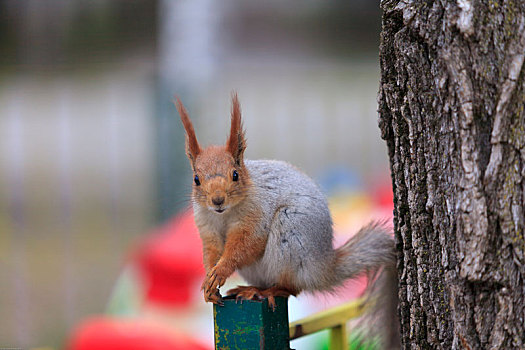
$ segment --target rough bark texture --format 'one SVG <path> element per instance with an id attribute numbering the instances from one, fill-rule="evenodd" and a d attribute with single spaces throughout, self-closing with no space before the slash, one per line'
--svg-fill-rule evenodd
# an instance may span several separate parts
<path id="1" fill-rule="evenodd" d="M 404 349 L 525 349 L 525 250 L 524 227 L 525 178 L 525 114 L 524 110 L 525 0 L 506 1 L 494 0 L 382 1 L 383 17 L 381 52 L 381 83 L 379 96 L 380 128 L 388 146 L 394 188 L 395 210 L 394 214 L 400 283 L 400 324 Z"/>

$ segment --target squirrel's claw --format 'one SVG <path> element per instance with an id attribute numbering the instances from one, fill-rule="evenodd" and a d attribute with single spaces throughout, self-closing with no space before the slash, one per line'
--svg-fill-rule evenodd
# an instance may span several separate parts
<path id="1" fill-rule="evenodd" d="M 268 304 L 272 311 L 275 311 L 276 307 L 275 299 L 273 295 L 265 290 L 260 289 L 256 287 L 250 286 L 239 286 L 236 288 L 232 289 L 227 292 L 228 295 L 235 295 L 236 299 L 236 302 L 242 302 L 242 300 L 262 300 L 266 297 L 268 300 Z"/>
<path id="2" fill-rule="evenodd" d="M 201 288 L 205 294 L 210 295 L 214 294 L 217 289 L 221 287 L 225 284 L 227 278 L 231 274 L 224 274 L 218 264 L 209 271 L 203 283 Z"/>
<path id="3" fill-rule="evenodd" d="M 214 290 L 221 287 L 225 282 L 225 278 L 220 277 L 216 274 L 212 274 L 207 278 L 205 292 L 210 293 Z"/>
<path id="4" fill-rule="evenodd" d="M 211 302 L 218 305 L 223 306 L 224 304 L 223 299 L 218 289 L 216 289 L 215 292 L 209 293 L 204 293 L 204 298 L 205 302 Z"/>
<path id="5" fill-rule="evenodd" d="M 227 295 L 235 295 L 237 302 L 244 300 L 262 300 L 267 297 L 269 307 L 275 312 L 276 306 L 275 297 L 279 296 L 288 298 L 291 295 L 296 295 L 300 292 L 288 290 L 287 288 L 276 286 L 266 289 L 260 289 L 256 287 L 252 286 L 239 286 L 236 288 L 232 289 L 227 292 Z"/>
<path id="6" fill-rule="evenodd" d="M 234 288 L 227 291 L 227 295 L 230 296 L 235 296 L 237 301 L 244 300 L 253 300 L 257 298 L 258 300 L 258 296 L 261 290 L 259 288 L 251 286 L 239 286 L 236 288 Z"/>

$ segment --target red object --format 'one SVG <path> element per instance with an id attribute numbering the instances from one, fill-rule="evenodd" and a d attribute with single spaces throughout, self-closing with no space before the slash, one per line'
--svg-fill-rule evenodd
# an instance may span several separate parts
<path id="1" fill-rule="evenodd" d="M 67 348 L 69 350 L 118 350 L 122 349 L 131 350 L 204 350 L 210 349 L 198 341 L 186 335 L 155 323 L 137 320 L 121 319 L 115 319 L 99 317 L 90 319 L 84 322 L 78 327 L 74 331 Z"/>
<path id="2" fill-rule="evenodd" d="M 136 256 L 139 268 L 144 278 L 146 285 L 146 300 L 174 306 L 183 306 L 190 303 L 194 293 L 195 286 L 199 284 L 203 279 L 205 272 L 202 262 L 202 244 L 194 220 L 192 211 L 187 211 L 170 221 L 159 229 L 154 231 L 152 235 L 140 246 Z"/>
<path id="3" fill-rule="evenodd" d="M 379 184 L 376 184 L 375 189 L 372 194 L 375 204 L 380 207 L 386 209 L 393 209 L 394 208 L 392 187 L 391 183 L 385 180 Z"/>

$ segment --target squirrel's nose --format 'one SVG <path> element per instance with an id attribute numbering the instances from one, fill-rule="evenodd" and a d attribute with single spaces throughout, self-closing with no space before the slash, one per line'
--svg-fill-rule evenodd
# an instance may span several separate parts
<path id="1" fill-rule="evenodd" d="M 213 204 L 218 206 L 223 204 L 224 202 L 224 197 L 222 196 L 212 197 L 212 202 Z"/>

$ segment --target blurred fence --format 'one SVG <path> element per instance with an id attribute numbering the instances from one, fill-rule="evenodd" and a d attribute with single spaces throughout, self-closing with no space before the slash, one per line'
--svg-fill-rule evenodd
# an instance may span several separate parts
<path id="1" fill-rule="evenodd" d="M 151 75 L 146 68 L 127 71 L 58 76 L 17 76 L 6 79 L 0 87 L 0 182 L 0 261 L 1 309 L 10 316 L 0 319 L 0 346 L 34 346 L 37 339 L 62 339 L 69 326 L 86 314 L 101 312 L 131 240 L 151 225 L 151 214 L 154 204 L 152 187 L 153 159 L 151 107 L 152 91 L 146 82 L 151 80 Z"/>
<path id="2" fill-rule="evenodd" d="M 366 26 L 377 21 L 369 10 L 362 16 L 342 2 L 326 5 L 321 1 L 311 2 L 308 10 L 296 11 L 296 6 L 273 1 L 267 7 L 256 2 L 229 1 L 219 8 L 210 0 L 161 1 L 159 33 L 155 30 L 156 7 L 145 1 L 98 1 L 93 3 L 53 1 L 57 11 L 43 11 L 42 3 L 32 0 L 30 6 L 13 0 L 0 5 L 2 47 L 15 46 L 0 62 L 12 65 L 12 70 L 0 70 L 0 309 L 9 317 L 0 317 L 0 347 L 59 346 L 72 326 L 86 315 L 103 312 L 111 289 L 134 239 L 153 226 L 161 211 L 166 216 L 187 205 L 191 176 L 183 150 L 183 133 L 170 98 L 179 93 L 195 123 L 199 140 L 204 144 L 224 142 L 229 128 L 230 92 L 235 89 L 240 97 L 248 139 L 247 158 L 274 158 L 290 161 L 318 179 L 338 167 L 347 168 L 364 181 L 387 174 L 386 152 L 376 124 L 376 97 L 379 74 L 376 55 L 336 58 L 323 53 L 337 45 L 339 52 L 353 51 L 356 45 L 377 35 Z M 364 27 L 351 46 L 345 41 L 357 24 Z M 314 40 L 318 53 L 302 50 Z M 194 74 L 181 78 L 190 66 Z M 48 21 L 64 21 L 49 28 Z M 159 50 L 152 43 L 159 34 Z M 358 0 L 362 8 L 373 8 Z M 182 62 L 180 52 L 189 53 Z M 280 17 L 274 21 L 276 10 Z"/>
<path id="3" fill-rule="evenodd" d="M 16 344 L 32 344 L 35 339 L 61 338 L 70 326 L 83 315 L 102 311 L 114 278 L 131 241 L 151 224 L 157 203 L 154 189 L 155 153 L 152 76 L 147 69 L 97 74 L 96 78 L 83 76 L 47 79 L 18 79 L 2 86 L 0 96 L 0 136 L 2 147 L 0 166 L 2 208 L 0 257 L 7 268 L 0 272 L 3 289 L 0 307 L 14 315 L 13 319 L 0 321 L 0 339 L 16 339 Z M 378 134 L 375 115 L 376 65 L 367 62 L 348 67 L 337 65 L 319 70 L 306 66 L 290 66 L 282 68 L 225 67 L 223 73 L 193 95 L 188 109 L 194 119 L 199 139 L 203 144 L 224 142 L 229 128 L 230 91 L 235 88 L 240 96 L 248 139 L 247 157 L 284 159 L 298 165 L 314 176 L 320 176 L 337 166 L 350 168 L 361 178 L 387 172 L 383 146 Z M 189 175 L 185 186 L 173 189 L 181 206 L 188 205 Z M 183 149 L 183 139 L 171 139 L 169 147 Z M 189 174 L 189 165 L 184 157 L 176 165 Z M 179 127 L 176 110 L 172 108 L 173 123 Z"/>

